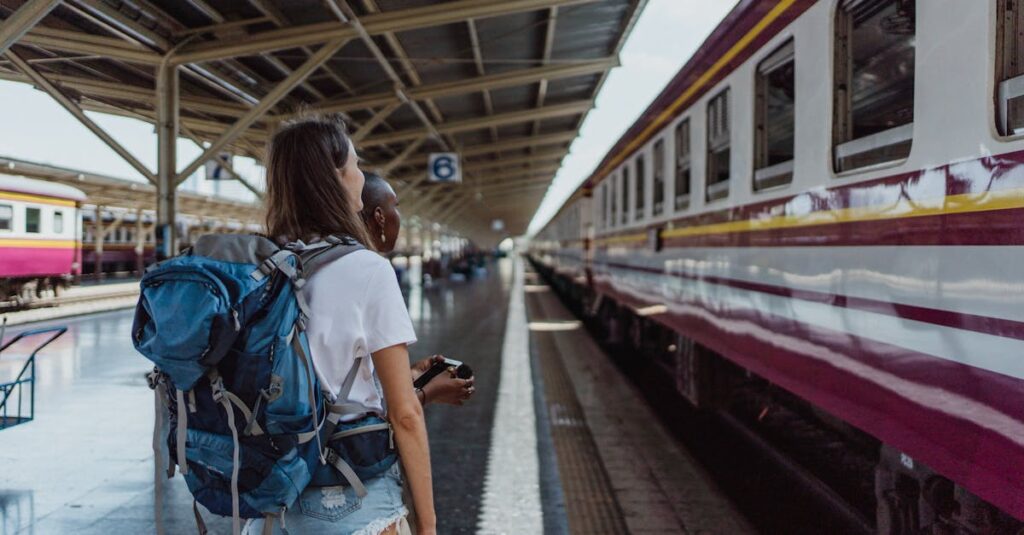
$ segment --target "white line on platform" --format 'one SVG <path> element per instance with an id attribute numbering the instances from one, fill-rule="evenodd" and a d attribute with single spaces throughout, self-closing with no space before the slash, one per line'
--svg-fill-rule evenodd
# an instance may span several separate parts
<path id="1" fill-rule="evenodd" d="M 486 535 L 543 533 L 543 522 L 540 495 L 539 470 L 532 377 L 526 316 L 524 301 L 523 261 L 516 257 L 503 347 L 499 386 L 482 507 L 477 532 Z"/>

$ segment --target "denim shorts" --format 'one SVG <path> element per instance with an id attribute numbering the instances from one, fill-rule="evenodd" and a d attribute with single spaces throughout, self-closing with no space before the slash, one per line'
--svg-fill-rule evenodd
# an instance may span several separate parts
<path id="1" fill-rule="evenodd" d="M 376 478 L 364 481 L 368 494 L 363 498 L 359 498 L 351 487 L 309 487 L 299 497 L 295 504 L 284 514 L 283 531 L 280 519 L 274 519 L 274 534 L 314 535 L 319 534 L 344 535 L 377 535 L 387 528 L 402 520 L 408 513 L 403 501 L 403 486 L 400 464 L 396 462 L 386 473 Z M 249 520 L 242 532 L 246 535 L 261 535 L 264 519 Z"/>

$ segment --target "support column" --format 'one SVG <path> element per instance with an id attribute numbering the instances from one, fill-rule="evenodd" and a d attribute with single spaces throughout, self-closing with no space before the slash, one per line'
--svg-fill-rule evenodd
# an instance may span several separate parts
<path id="1" fill-rule="evenodd" d="M 143 210 L 140 208 L 136 210 L 135 239 L 135 245 L 134 249 L 135 257 L 135 264 L 136 274 L 141 277 L 145 267 L 144 257 L 145 253 L 145 235 L 143 221 Z"/>
<path id="2" fill-rule="evenodd" d="M 158 147 L 157 206 L 156 223 L 154 235 L 156 244 L 156 256 L 157 262 L 175 255 L 178 251 L 178 237 L 175 223 L 177 204 L 176 192 L 177 186 L 176 182 L 177 172 L 176 146 L 179 129 L 179 81 L 177 67 L 165 64 L 159 67 L 157 75 L 157 127 Z"/>

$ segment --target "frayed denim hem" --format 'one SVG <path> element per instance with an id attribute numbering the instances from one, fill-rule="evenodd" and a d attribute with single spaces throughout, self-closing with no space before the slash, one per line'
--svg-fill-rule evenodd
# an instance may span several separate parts
<path id="1" fill-rule="evenodd" d="M 374 520 L 363 528 L 352 535 L 379 535 L 389 528 L 405 521 L 408 515 L 408 510 L 403 506 L 397 513 L 391 516 Z M 401 533 L 400 529 L 397 533 Z"/>

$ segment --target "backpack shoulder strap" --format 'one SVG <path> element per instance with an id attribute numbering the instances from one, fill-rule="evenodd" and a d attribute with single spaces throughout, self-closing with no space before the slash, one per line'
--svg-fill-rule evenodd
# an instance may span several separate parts
<path id="1" fill-rule="evenodd" d="M 320 268 L 353 252 L 365 249 L 365 247 L 353 239 L 346 236 L 341 237 L 329 236 L 324 241 L 310 245 L 296 252 L 301 259 L 302 273 L 302 278 L 307 280 Z"/>

